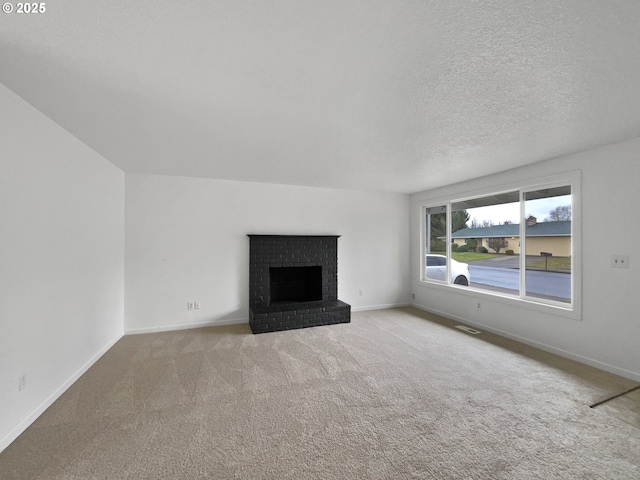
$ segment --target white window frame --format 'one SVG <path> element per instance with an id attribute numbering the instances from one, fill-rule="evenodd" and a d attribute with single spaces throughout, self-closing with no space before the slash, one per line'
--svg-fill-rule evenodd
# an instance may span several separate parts
<path id="1" fill-rule="evenodd" d="M 581 229 L 581 178 L 580 171 L 573 171 L 525 181 L 485 188 L 446 197 L 435 198 L 418 203 L 420 232 L 419 242 L 421 267 L 419 271 L 419 285 L 430 288 L 439 288 L 469 296 L 479 300 L 489 298 L 496 301 L 576 319 L 581 319 L 582 264 Z M 526 295 L 526 282 L 525 255 L 520 255 L 520 285 L 519 294 L 508 294 L 452 284 L 450 276 L 450 260 L 447 264 L 445 281 L 426 278 L 425 262 L 426 228 L 426 208 L 446 206 L 446 258 L 451 260 L 451 206 L 455 203 L 486 196 L 495 195 L 518 191 L 520 200 L 520 251 L 526 253 L 525 193 L 532 191 L 570 185 L 572 200 L 571 240 L 571 299 L 569 303 L 550 300 Z"/>

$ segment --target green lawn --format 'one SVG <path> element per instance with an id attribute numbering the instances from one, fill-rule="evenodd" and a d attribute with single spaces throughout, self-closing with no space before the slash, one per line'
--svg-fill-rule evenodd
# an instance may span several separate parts
<path id="1" fill-rule="evenodd" d="M 548 257 L 547 262 L 547 270 L 558 270 L 571 271 L 571 257 Z M 545 259 L 543 258 L 534 262 L 527 263 L 527 267 L 541 268 L 545 268 Z"/>
<path id="2" fill-rule="evenodd" d="M 464 252 L 452 252 L 452 258 L 457 261 L 468 263 L 469 262 L 494 258 L 498 256 L 498 254 L 486 253 Z"/>
<path id="3" fill-rule="evenodd" d="M 452 258 L 457 261 L 468 263 L 480 260 L 491 259 L 500 256 L 504 256 L 504 254 L 465 252 L 452 252 Z M 571 271 L 571 257 L 547 257 L 547 269 L 551 271 Z M 538 260 L 526 263 L 528 267 L 545 269 L 545 260 L 543 257 Z M 432 252 L 444 255 L 446 252 Z"/>

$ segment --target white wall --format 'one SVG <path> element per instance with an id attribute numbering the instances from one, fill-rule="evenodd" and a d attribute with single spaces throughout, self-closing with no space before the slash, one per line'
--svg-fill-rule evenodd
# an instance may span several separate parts
<path id="1" fill-rule="evenodd" d="M 481 327 L 640 381 L 640 296 L 637 291 L 640 284 L 640 256 L 636 252 L 640 234 L 638 207 L 640 203 L 640 138 L 555 159 L 518 169 L 435 190 L 412 195 L 412 290 L 416 295 L 415 305 Z M 470 293 L 458 293 L 446 288 L 426 285 L 418 281 L 421 258 L 419 251 L 419 202 L 446 196 L 464 196 L 465 192 L 529 180 L 537 177 L 580 169 L 582 178 L 582 320 L 577 320 L 518 306 Z M 630 254 L 630 269 L 615 269 L 610 267 L 611 254 Z M 482 310 L 475 309 L 477 298 L 483 298 Z"/>
<path id="2" fill-rule="evenodd" d="M 0 451 L 10 443 L 123 333 L 124 253 L 124 173 L 0 84 Z M 22 373 L 27 375 L 26 388 L 19 392 L 18 379 Z"/>
<path id="3" fill-rule="evenodd" d="M 248 274 L 249 234 L 341 234 L 338 242 L 339 299 L 351 304 L 354 309 L 407 304 L 409 288 L 409 195 L 403 195 L 254 183 L 138 174 L 126 174 L 126 259 L 125 330 L 131 332 L 160 330 L 205 324 L 248 322 Z M 201 302 L 201 311 L 187 311 L 188 300 Z"/>

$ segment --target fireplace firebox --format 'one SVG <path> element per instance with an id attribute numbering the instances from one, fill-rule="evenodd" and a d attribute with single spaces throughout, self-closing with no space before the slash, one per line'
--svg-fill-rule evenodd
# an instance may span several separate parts
<path id="1" fill-rule="evenodd" d="M 250 325 L 253 333 L 261 333 L 316 326 L 350 322 L 350 306 L 337 298 L 337 236 L 254 235 L 250 235 L 250 281 L 249 285 L 250 305 Z"/>
<path id="2" fill-rule="evenodd" d="M 322 300 L 322 270 L 320 266 L 307 266 L 303 267 L 269 267 L 270 281 L 270 304 L 283 303 L 295 303 Z"/>

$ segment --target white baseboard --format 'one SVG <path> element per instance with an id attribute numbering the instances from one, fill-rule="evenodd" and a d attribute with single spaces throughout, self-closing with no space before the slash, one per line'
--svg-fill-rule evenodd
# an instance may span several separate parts
<path id="1" fill-rule="evenodd" d="M 181 324 L 162 326 L 147 327 L 141 328 L 125 329 L 125 335 L 166 332 L 190 329 L 239 324 L 250 323 L 246 317 L 241 319 L 235 319 L 219 320 L 186 324 Z"/>
<path id="2" fill-rule="evenodd" d="M 394 308 L 406 307 L 412 305 L 409 303 L 398 303 L 396 304 L 391 304 L 375 305 L 356 307 L 351 307 L 351 312 L 358 312 L 374 310 L 378 310 Z"/>
<path id="3" fill-rule="evenodd" d="M 2 438 L 0 440 L 0 453 L 5 449 L 16 439 L 49 407 L 72 385 L 112 347 L 122 336 L 120 335 L 109 342 L 102 348 L 87 362 L 78 370 L 25 418 Z"/>
<path id="4" fill-rule="evenodd" d="M 640 373 L 628 370 L 587 357 L 532 340 L 495 328 L 455 315 L 415 303 L 410 305 L 426 312 L 437 314 L 443 317 L 458 321 L 467 325 L 531 346 L 547 352 L 585 364 L 616 375 L 640 382 Z"/>
<path id="5" fill-rule="evenodd" d="M 246 317 L 241 319 L 218 320 L 186 324 L 180 324 L 164 326 L 158 326 L 139 328 L 125 329 L 125 335 L 129 335 L 151 333 L 156 333 L 192 329 L 219 326 L 250 323 Z M 410 303 L 399 303 L 397 304 L 389 304 L 354 307 L 352 306 L 351 311 L 356 312 L 394 308 L 410 306 Z"/>

